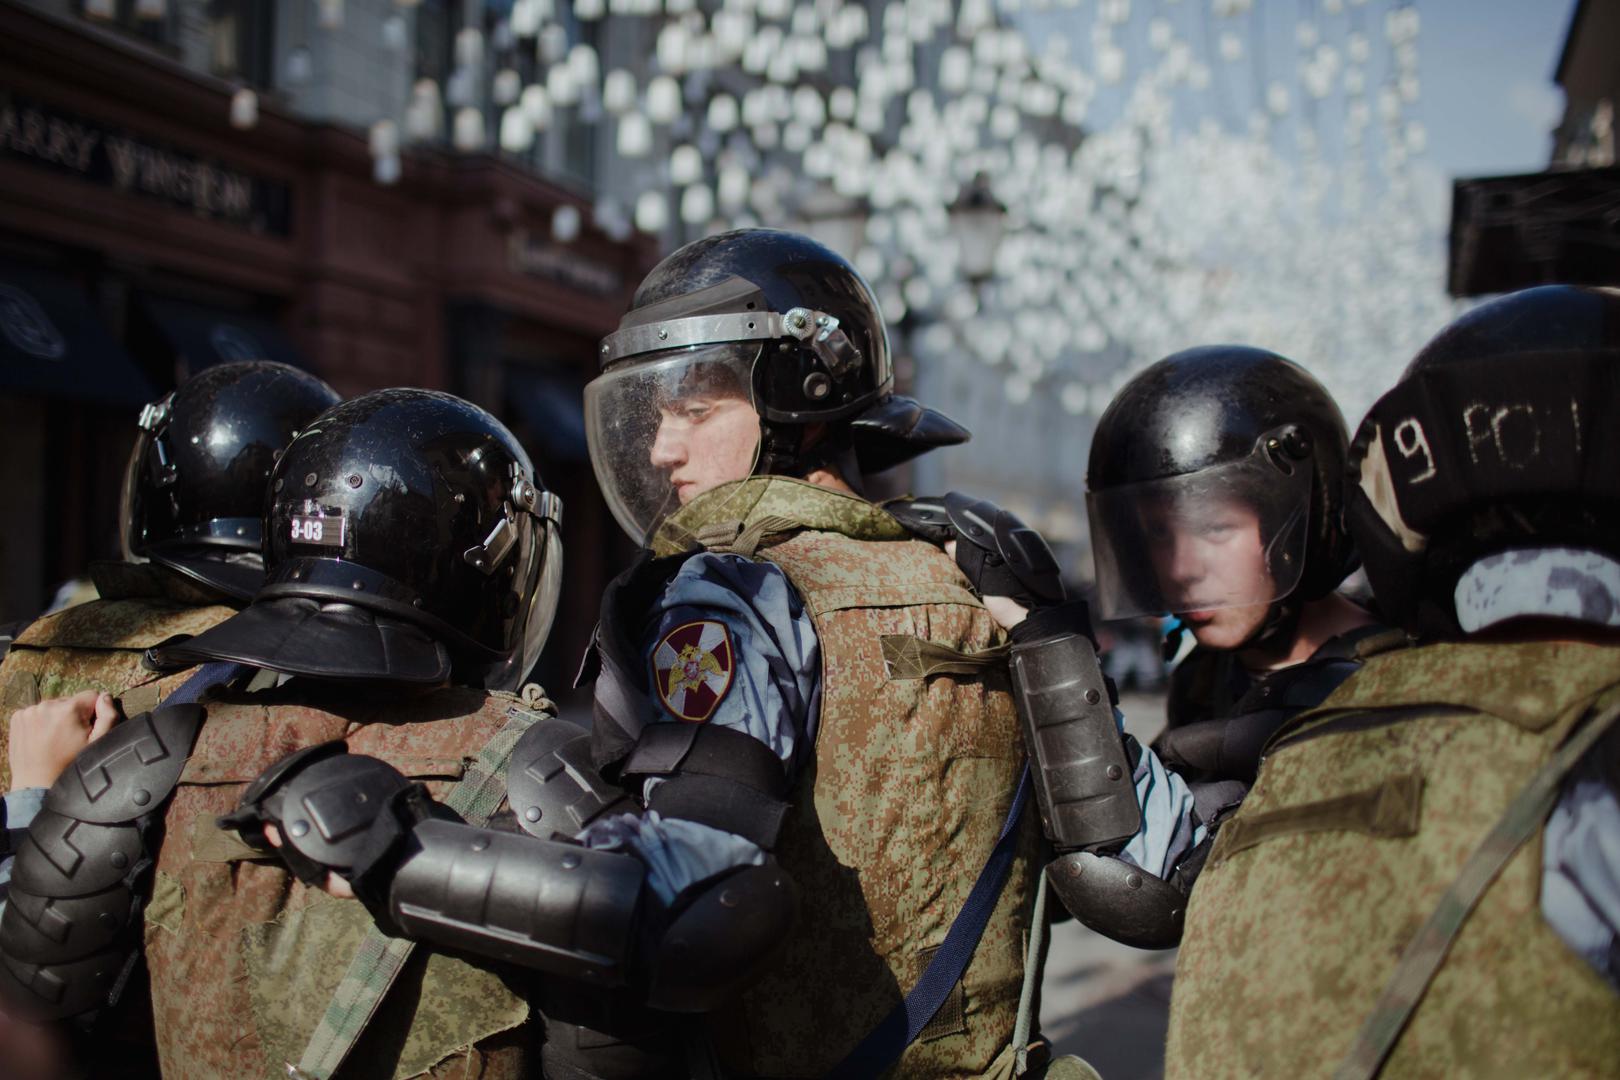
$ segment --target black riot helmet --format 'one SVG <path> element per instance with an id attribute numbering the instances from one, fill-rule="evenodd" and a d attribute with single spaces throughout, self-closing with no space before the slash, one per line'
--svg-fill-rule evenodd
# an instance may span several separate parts
<path id="1" fill-rule="evenodd" d="M 1158 361 L 1127 382 L 1105 411 L 1094 434 L 1086 479 L 1100 609 L 1105 619 L 1273 603 L 1272 617 L 1257 631 L 1256 639 L 1275 632 L 1302 603 L 1329 594 L 1356 566 L 1355 552 L 1341 522 L 1347 434 L 1341 412 L 1323 386 L 1298 364 L 1259 348 L 1226 345 L 1189 349 Z M 1219 543 L 1245 522 L 1257 523 L 1265 572 L 1246 576 L 1227 574 L 1199 562 L 1200 553 Z M 1186 567 L 1176 560 L 1185 551 Z"/>
<path id="2" fill-rule="evenodd" d="M 393 388 L 364 395 L 328 411 L 291 443 L 274 472 L 265 520 L 265 584 L 247 609 L 188 642 L 160 651 L 162 662 L 231 660 L 302 676 L 434 684 L 447 680 L 493 689 L 517 689 L 537 660 L 556 608 L 561 571 L 561 500 L 543 488 L 526 452 L 503 425 L 483 409 L 447 393 Z"/>
<path id="3" fill-rule="evenodd" d="M 893 367 L 883 318 L 871 289 L 846 259 L 806 236 L 778 230 L 745 229 L 712 236 L 687 245 L 663 260 L 643 281 L 619 329 L 600 343 L 601 375 L 586 388 L 585 404 L 592 461 L 605 497 L 621 525 L 638 541 L 688 496 L 675 470 L 659 457 L 659 442 L 675 423 L 701 423 L 708 414 L 688 406 L 690 402 L 743 401 L 757 416 L 758 436 L 748 472 L 802 477 L 816 468 L 845 461 L 846 479 L 892 467 L 934 447 L 966 441 L 966 429 L 910 399 L 893 394 Z M 809 425 L 824 425 L 811 446 L 806 436 Z"/>
<path id="4" fill-rule="evenodd" d="M 308 422 L 341 399 L 316 376 L 285 364 L 257 361 L 227 363 L 203 369 L 161 400 L 144 408 L 137 422 L 141 432 L 128 464 L 121 505 L 121 539 L 126 560 L 149 559 L 245 604 L 262 582 L 261 519 L 266 486 L 277 457 Z"/>
<path id="5" fill-rule="evenodd" d="M 1566 547 L 1592 551 L 1620 560 L 1620 293 L 1606 289 L 1546 285 L 1497 298 L 1459 317 L 1420 351 L 1395 386 L 1373 406 L 1357 431 L 1350 458 L 1352 481 L 1346 514 L 1380 607 L 1410 631 L 1432 637 L 1458 634 L 1454 591 L 1465 570 L 1485 556 L 1531 548 Z"/>

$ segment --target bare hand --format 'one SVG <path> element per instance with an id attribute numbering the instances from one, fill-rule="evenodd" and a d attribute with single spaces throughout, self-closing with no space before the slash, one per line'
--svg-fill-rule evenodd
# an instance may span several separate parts
<path id="1" fill-rule="evenodd" d="M 333 873 L 328 873 L 324 887 L 324 891 L 337 899 L 355 899 L 355 895 L 349 881 Z M 264 834 L 267 841 L 272 847 L 279 848 L 283 846 L 283 840 L 277 827 L 272 824 L 265 824 L 264 829 Z"/>
<path id="2" fill-rule="evenodd" d="M 13 788 L 50 787 L 87 745 L 106 734 L 120 718 L 112 696 L 104 692 L 84 691 L 71 697 L 48 700 L 13 713 L 10 724 L 9 756 Z"/>
<path id="3" fill-rule="evenodd" d="M 1004 596 L 985 596 L 981 599 L 994 620 L 1005 630 L 1009 630 L 1027 617 L 1029 613 L 1028 609 L 1011 598 Z M 957 540 L 948 540 L 944 546 L 945 553 L 954 560 L 956 556 Z"/>

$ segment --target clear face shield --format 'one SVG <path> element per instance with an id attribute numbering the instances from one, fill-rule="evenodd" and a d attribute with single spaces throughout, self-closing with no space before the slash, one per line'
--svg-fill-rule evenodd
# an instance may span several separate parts
<path id="1" fill-rule="evenodd" d="M 126 562 L 142 562 L 146 560 L 136 552 L 142 543 L 135 534 L 142 511 L 141 505 L 142 469 L 150 467 L 156 474 L 149 479 L 158 486 L 175 481 L 174 464 L 167 460 L 166 447 L 162 437 L 167 427 L 174 396 L 172 392 L 158 401 L 144 406 L 137 419 L 137 437 L 126 465 L 120 496 L 119 517 L 121 555 Z M 147 466 L 148 453 L 156 448 L 156 460 Z"/>
<path id="2" fill-rule="evenodd" d="M 584 402 L 590 456 L 599 485 L 616 520 L 634 540 L 643 544 L 668 516 L 707 491 L 751 475 L 759 459 L 761 428 L 753 392 L 753 371 L 763 347 L 757 342 L 737 342 L 645 354 L 614 366 L 586 386 Z"/>
<path id="3" fill-rule="evenodd" d="M 1264 437 L 1250 456 L 1190 473 L 1087 493 L 1100 617 L 1114 619 L 1145 615 L 1186 614 L 1273 603 L 1289 595 L 1300 582 L 1308 536 L 1312 474 L 1309 460 L 1294 460 L 1268 447 Z"/>

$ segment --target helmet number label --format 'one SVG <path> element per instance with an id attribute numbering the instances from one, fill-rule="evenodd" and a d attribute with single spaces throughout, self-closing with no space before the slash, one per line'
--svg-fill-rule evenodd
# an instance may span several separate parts
<path id="1" fill-rule="evenodd" d="M 340 548 L 344 546 L 345 532 L 345 517 L 341 510 L 290 515 L 290 540 L 295 543 Z"/>

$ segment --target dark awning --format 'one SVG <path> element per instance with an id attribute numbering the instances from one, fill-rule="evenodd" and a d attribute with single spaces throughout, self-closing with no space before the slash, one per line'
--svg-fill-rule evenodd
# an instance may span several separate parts
<path id="1" fill-rule="evenodd" d="M 185 360 L 188 370 L 193 373 L 218 363 L 241 361 L 274 361 L 304 368 L 310 366 L 275 322 L 265 317 L 187 302 L 143 296 L 143 304 L 162 334 Z"/>
<path id="2" fill-rule="evenodd" d="M 1506 292 L 1543 284 L 1620 285 L 1620 168 L 1609 167 L 1490 178 L 1461 179 L 1455 182 L 1447 286 L 1453 296 L 1471 296 Z"/>
<path id="3" fill-rule="evenodd" d="M 561 462 L 580 462 L 588 459 L 581 384 L 565 373 L 509 365 L 506 369 L 506 394 L 508 403 L 534 438 L 538 439 L 548 459 Z"/>
<path id="4" fill-rule="evenodd" d="M 89 400 L 115 406 L 137 407 L 158 397 L 157 391 L 106 329 L 82 290 L 68 277 L 46 269 L 0 262 L 0 386 L 9 395 Z"/>

